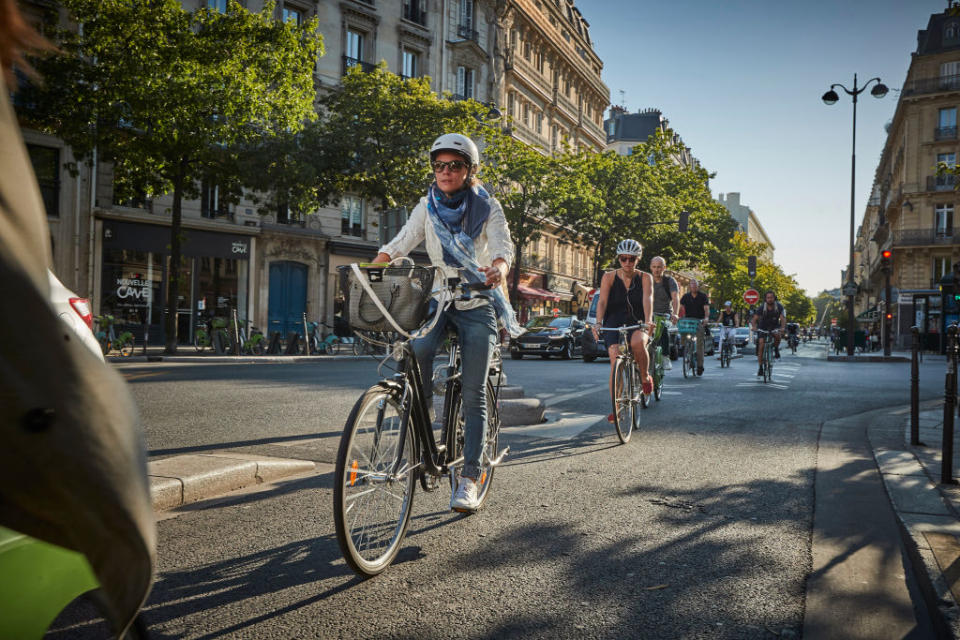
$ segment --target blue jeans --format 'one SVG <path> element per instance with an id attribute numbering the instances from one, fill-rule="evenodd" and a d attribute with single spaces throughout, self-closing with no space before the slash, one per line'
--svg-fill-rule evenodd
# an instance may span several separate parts
<path id="1" fill-rule="evenodd" d="M 480 475 L 480 466 L 487 425 L 486 381 L 494 347 L 497 341 L 496 315 L 491 303 L 479 307 L 462 311 L 450 306 L 430 333 L 413 341 L 413 349 L 419 364 L 428 406 L 432 403 L 432 387 L 433 365 L 438 343 L 445 335 L 446 326 L 451 323 L 456 327 L 462 354 L 462 409 L 465 420 L 464 431 L 464 463 L 462 475 L 476 480 Z"/>

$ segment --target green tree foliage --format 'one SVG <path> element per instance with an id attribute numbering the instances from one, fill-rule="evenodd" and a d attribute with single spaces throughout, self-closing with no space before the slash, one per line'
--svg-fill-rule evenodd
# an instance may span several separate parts
<path id="1" fill-rule="evenodd" d="M 427 152 L 433 140 L 444 133 L 455 132 L 477 137 L 486 108 L 474 100 L 456 101 L 440 97 L 431 91 L 429 77 L 404 79 L 388 71 L 384 62 L 372 71 L 362 71 L 359 65 L 351 68 L 344 76 L 341 84 L 320 100 L 321 119 L 307 125 L 304 130 L 270 140 L 250 148 L 245 156 L 249 185 L 265 194 L 261 201 L 267 211 L 278 205 L 289 205 L 294 211 L 309 212 L 326 205 L 344 193 L 356 194 L 382 208 L 413 205 L 425 192 L 432 179 Z"/>
<path id="2" fill-rule="evenodd" d="M 240 186 L 237 148 L 280 131 L 296 130 L 315 116 L 313 70 L 322 46 L 315 19 L 299 26 L 274 20 L 274 4 L 268 2 L 261 13 L 251 13 L 232 0 L 225 14 L 209 10 L 185 11 L 178 0 L 135 2 L 128 0 L 63 0 L 71 22 L 84 28 L 59 30 L 54 38 L 63 55 L 49 56 L 35 62 L 44 83 L 29 89 L 24 99 L 34 107 L 26 119 L 64 139 L 79 157 L 89 157 L 95 149 L 101 159 L 113 162 L 117 195 L 172 193 L 171 260 L 167 305 L 176 300 L 181 284 L 181 209 L 183 197 L 197 197 L 197 183 L 206 178 L 218 183 L 224 195 L 237 197 Z M 176 351 L 176 314 L 166 310 L 167 351 Z"/>

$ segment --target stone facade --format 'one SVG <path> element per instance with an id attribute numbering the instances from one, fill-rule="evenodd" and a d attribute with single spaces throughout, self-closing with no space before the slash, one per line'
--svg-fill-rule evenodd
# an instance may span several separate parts
<path id="1" fill-rule="evenodd" d="M 958 317 L 951 300 L 941 301 L 939 281 L 960 257 L 960 234 L 953 232 L 954 209 L 960 201 L 955 190 L 956 182 L 953 175 L 937 176 L 937 164 L 955 165 L 960 146 L 957 135 L 957 112 L 960 107 L 960 17 L 936 14 L 930 17 L 927 29 L 918 32 L 918 44 L 910 65 L 876 172 L 871 196 L 855 241 L 855 279 L 859 286 L 855 307 L 859 314 L 885 310 L 885 274 L 881 267 L 881 252 L 888 249 L 892 252 L 893 334 L 896 344 L 906 346 L 911 325 L 919 324 L 928 348 L 938 348 L 945 324 Z"/>

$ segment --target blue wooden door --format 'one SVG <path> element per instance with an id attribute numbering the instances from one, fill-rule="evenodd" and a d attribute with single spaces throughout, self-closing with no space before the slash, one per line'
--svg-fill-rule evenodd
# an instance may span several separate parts
<path id="1" fill-rule="evenodd" d="M 307 265 L 290 261 L 278 261 L 270 264 L 269 281 L 268 321 L 269 332 L 280 331 L 284 337 L 291 331 L 303 334 L 302 314 L 306 311 L 307 280 Z"/>

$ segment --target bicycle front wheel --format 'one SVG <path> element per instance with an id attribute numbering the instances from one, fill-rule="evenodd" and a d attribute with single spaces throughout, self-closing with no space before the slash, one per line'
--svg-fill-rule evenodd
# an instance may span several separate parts
<path id="1" fill-rule="evenodd" d="M 618 359 L 614 371 L 614 386 L 612 392 L 612 402 L 615 425 L 618 437 L 622 443 L 626 444 L 629 440 L 633 429 L 636 406 L 632 398 L 634 391 L 631 376 L 630 365 L 625 359 Z"/>
<path id="2" fill-rule="evenodd" d="M 349 416 L 341 438 L 335 472 L 334 499 L 334 516 L 337 539 L 347 564 L 359 574 L 367 576 L 377 575 L 389 566 L 399 550 L 410 520 L 418 460 L 416 443 L 410 419 L 403 421 L 403 411 L 397 396 L 378 385 L 367 390 L 357 402 Z"/>
<path id="3" fill-rule="evenodd" d="M 694 352 L 693 346 L 691 342 L 687 342 L 684 346 L 683 359 L 683 374 L 685 378 L 694 375 L 694 368 L 693 364 Z"/>
<path id="4" fill-rule="evenodd" d="M 125 342 L 124 342 L 120 349 L 121 356 L 128 357 L 132 355 L 134 350 L 135 344 L 132 338 Z"/>

